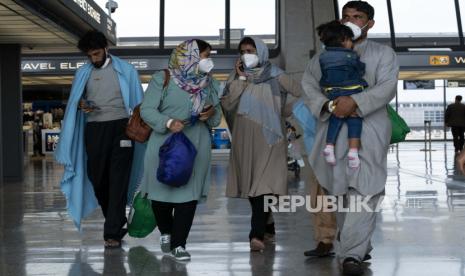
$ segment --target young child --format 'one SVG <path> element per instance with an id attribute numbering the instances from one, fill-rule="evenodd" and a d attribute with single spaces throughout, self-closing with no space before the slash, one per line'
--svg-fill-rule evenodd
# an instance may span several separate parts
<path id="1" fill-rule="evenodd" d="M 328 23 L 320 25 L 317 29 L 320 39 L 325 46 L 325 51 L 321 54 L 319 59 L 322 75 L 320 81 L 320 85 L 323 92 L 329 99 L 328 110 L 332 113 L 336 107 L 332 101 L 341 96 L 348 96 L 360 92 L 369 85 L 363 78 L 365 71 L 365 64 L 361 62 L 357 53 L 353 50 L 353 43 L 352 39 L 354 35 L 351 29 L 337 21 L 333 21 Z M 334 148 L 338 134 L 344 122 L 347 123 L 349 143 L 348 164 L 350 168 L 355 169 L 360 166 L 360 160 L 358 154 L 362 125 L 362 119 L 355 114 L 345 118 L 339 118 L 331 114 L 327 133 L 326 146 L 323 152 L 326 161 L 333 165 L 337 164 L 334 152 Z"/>

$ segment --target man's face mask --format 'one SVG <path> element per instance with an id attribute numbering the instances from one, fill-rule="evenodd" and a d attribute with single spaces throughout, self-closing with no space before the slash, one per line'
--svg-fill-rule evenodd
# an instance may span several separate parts
<path id="1" fill-rule="evenodd" d="M 199 61 L 198 68 L 200 72 L 204 73 L 208 73 L 213 69 L 214 65 L 214 64 L 211 58 L 205 58 L 207 59 L 202 59 Z"/>
<path id="2" fill-rule="evenodd" d="M 349 21 L 347 22 L 345 22 L 344 25 L 350 28 L 352 31 L 354 35 L 352 38 L 354 41 L 358 39 L 362 35 L 362 31 L 368 24 L 368 23 L 361 27 L 361 28 L 357 25 Z"/>
<path id="3" fill-rule="evenodd" d="M 259 59 L 257 55 L 255 54 L 243 54 L 241 58 L 243 63 L 246 68 L 254 68 L 258 65 L 259 61 Z"/>

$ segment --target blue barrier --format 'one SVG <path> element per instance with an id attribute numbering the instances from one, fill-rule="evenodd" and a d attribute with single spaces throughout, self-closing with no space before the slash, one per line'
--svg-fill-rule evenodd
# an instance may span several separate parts
<path id="1" fill-rule="evenodd" d="M 212 129 L 211 135 L 212 139 L 212 148 L 217 149 L 226 149 L 230 148 L 231 144 L 227 130 L 227 129 L 222 128 L 218 128 L 216 129 Z"/>

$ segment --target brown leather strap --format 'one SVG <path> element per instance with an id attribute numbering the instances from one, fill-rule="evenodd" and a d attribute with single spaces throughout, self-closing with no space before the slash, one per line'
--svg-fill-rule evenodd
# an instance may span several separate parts
<path id="1" fill-rule="evenodd" d="M 164 82 L 163 84 L 163 88 L 166 88 L 168 86 L 170 78 L 170 73 L 168 69 L 163 69 L 163 70 L 165 74 Z"/>

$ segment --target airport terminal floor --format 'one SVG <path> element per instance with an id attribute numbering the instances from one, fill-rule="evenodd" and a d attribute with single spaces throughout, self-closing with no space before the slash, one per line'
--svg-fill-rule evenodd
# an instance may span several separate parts
<path id="1" fill-rule="evenodd" d="M 191 262 L 177 262 L 161 253 L 158 240 L 160 233 L 156 230 L 144 240 L 126 237 L 122 249 L 104 249 L 102 238 L 102 216 L 98 210 L 85 221 L 82 233 L 77 232 L 65 209 L 66 204 L 58 184 L 63 170 L 51 157 L 27 160 L 26 177 L 22 183 L 11 183 L 0 186 L 0 238 L 0 275 L 168 275 L 341 275 L 336 258 L 307 259 L 302 252 L 314 248 L 313 233 L 310 215 L 304 208 L 298 208 L 296 213 L 275 213 L 277 231 L 276 244 L 265 249 L 263 253 L 249 252 L 248 235 L 250 224 L 250 208 L 247 200 L 225 198 L 225 181 L 228 163 L 226 156 L 215 156 L 212 169 L 212 182 L 208 202 L 199 205 L 187 246 L 192 258 Z M 373 238 L 372 260 L 367 265 L 367 275 L 465 275 L 465 178 L 454 169 L 454 151 L 452 143 L 433 142 L 431 152 L 420 151 L 425 143 L 414 142 L 401 144 L 391 149 L 388 156 L 388 177 L 386 187 L 386 195 Z M 299 182 L 289 173 L 290 194 L 306 194 L 305 170 Z"/>

